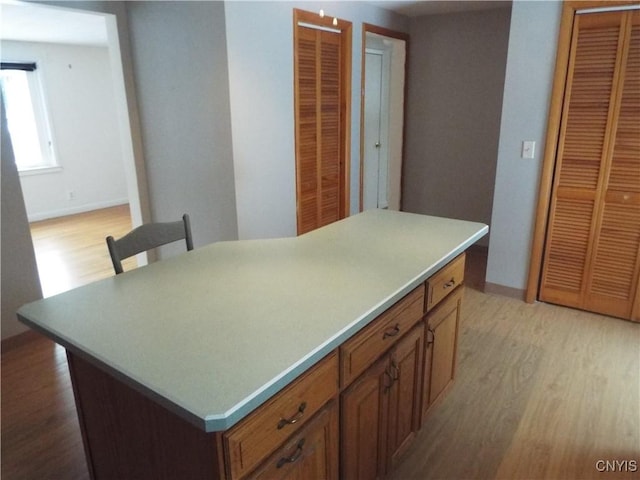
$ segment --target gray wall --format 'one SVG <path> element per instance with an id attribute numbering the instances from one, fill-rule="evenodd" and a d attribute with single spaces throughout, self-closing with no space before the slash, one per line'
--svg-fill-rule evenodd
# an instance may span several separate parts
<path id="1" fill-rule="evenodd" d="M 329 15 L 352 22 L 352 41 L 350 203 L 350 212 L 355 213 L 359 208 L 361 51 L 362 49 L 362 22 L 369 23 L 403 32 L 408 31 L 408 18 L 361 1 L 320 2 L 312 1 L 234 1 L 225 3 L 233 144 L 238 230 L 240 239 L 296 236 L 295 154 L 293 75 L 293 8 L 314 12 L 323 9 Z"/>
<path id="2" fill-rule="evenodd" d="M 496 10 L 424 16 L 412 19 L 410 25 L 410 37 L 406 140 L 402 206 L 405 211 L 490 223 L 491 217 L 503 90 L 509 35 L 510 8 L 501 8 Z M 488 244 L 488 236 L 480 242 Z"/>
<path id="3" fill-rule="evenodd" d="M 179 218 L 184 211 L 190 214 L 195 247 L 216 241 L 237 239 L 237 227 L 231 133 L 224 4 L 220 2 L 126 2 L 132 52 L 150 199 L 151 216 L 154 220 L 163 221 Z"/>
<path id="4" fill-rule="evenodd" d="M 561 1 L 521 1 L 513 2 L 501 124 L 491 226 L 492 230 L 486 277 L 488 283 L 520 290 L 526 287 L 540 176 L 553 78 L 561 12 Z M 522 140 L 536 140 L 535 159 L 525 160 L 520 158 Z"/>
<path id="5" fill-rule="evenodd" d="M 17 321 L 15 312 L 22 304 L 41 298 L 42 293 L 38 277 L 36 262 L 19 180 L 5 118 L 4 105 L 0 99 L 1 150 L 0 158 L 1 164 L 0 177 L 1 181 L 1 217 L 0 253 L 1 275 L 0 283 L 1 313 L 1 338 L 4 339 L 27 330 L 27 327 Z"/>

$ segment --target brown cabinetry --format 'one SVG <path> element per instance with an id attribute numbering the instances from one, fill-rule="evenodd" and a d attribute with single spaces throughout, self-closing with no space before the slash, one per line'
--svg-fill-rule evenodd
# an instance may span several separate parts
<path id="1" fill-rule="evenodd" d="M 305 426 L 278 450 L 254 473 L 249 478 L 257 480 L 267 479 L 272 480 L 297 479 L 316 479 L 337 480 L 339 476 L 339 470 L 338 433 L 339 429 L 338 418 L 338 410 L 336 402 L 332 401 Z"/>
<path id="2" fill-rule="evenodd" d="M 426 284 L 427 292 L 425 310 L 427 312 L 431 310 L 448 295 L 454 291 L 457 287 L 463 283 L 464 278 L 465 260 L 466 257 L 464 253 L 457 257 L 427 280 Z"/>
<path id="3" fill-rule="evenodd" d="M 206 433 L 79 357 L 69 353 L 69 362 L 90 465 L 94 477 L 186 478 L 251 479 L 375 479 L 384 477 L 396 466 L 412 442 L 429 407 L 444 395 L 454 376 L 458 327 L 464 270 L 463 254 L 393 305 L 364 328 L 227 431 Z M 140 416 L 150 420 L 141 423 Z"/>
<path id="4" fill-rule="evenodd" d="M 463 290 L 459 287 L 426 317 L 425 370 L 422 405 L 423 417 L 431 406 L 442 396 L 453 381 L 455 373 L 456 361 L 457 340 L 460 311 L 463 295 Z"/>
<path id="5" fill-rule="evenodd" d="M 430 406 L 443 397 L 453 380 L 455 372 L 458 327 L 463 291 L 465 257 L 463 253 L 429 278 L 424 285 L 411 292 L 359 333 L 340 347 L 341 384 L 344 390 L 341 396 L 341 476 L 347 479 L 373 479 L 382 478 L 395 467 L 415 436 Z"/>
<path id="6" fill-rule="evenodd" d="M 354 384 L 341 396 L 341 419 L 342 427 L 341 450 L 341 464 L 342 477 L 346 479 L 374 479 L 380 477 L 384 469 L 384 440 L 386 440 L 388 400 L 386 389 L 391 382 L 388 359 L 384 358 L 377 362 L 358 378 Z"/>
<path id="7" fill-rule="evenodd" d="M 423 370 L 423 347 L 424 339 L 423 330 L 419 325 L 401 339 L 393 350 L 390 357 L 391 367 L 391 372 L 394 376 L 389 391 L 389 400 L 386 453 L 387 451 L 386 470 L 394 468 L 398 461 L 409 446 L 419 428 L 422 380 Z"/>
<path id="8" fill-rule="evenodd" d="M 234 479 L 243 478 L 290 438 L 304 424 L 329 401 L 338 395 L 338 361 L 336 353 L 332 353 L 261 407 L 256 410 L 237 425 L 224 434 L 224 443 L 229 474 L 229 478 Z"/>
<path id="9" fill-rule="evenodd" d="M 423 329 L 418 325 L 398 341 L 391 350 L 360 376 L 342 395 L 341 415 L 342 421 L 342 478 L 365 479 L 381 478 L 394 464 L 410 443 L 419 427 L 420 399 L 423 356 Z"/>
<path id="10" fill-rule="evenodd" d="M 395 341 L 406 333 L 422 318 L 424 299 L 424 286 L 420 286 L 407 295 L 386 311 L 373 322 L 340 347 L 341 379 L 341 386 L 345 387 L 349 384 L 359 375 L 372 365 L 375 360 L 393 345 Z"/>

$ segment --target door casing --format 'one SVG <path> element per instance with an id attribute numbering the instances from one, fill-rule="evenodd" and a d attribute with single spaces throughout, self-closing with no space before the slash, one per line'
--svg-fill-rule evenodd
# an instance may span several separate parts
<path id="1" fill-rule="evenodd" d="M 360 136 L 360 211 L 364 210 L 365 156 L 365 96 L 366 80 L 365 75 L 366 67 L 365 63 L 366 59 L 367 36 L 372 34 L 385 37 L 393 42 L 404 41 L 404 68 L 401 87 L 402 95 L 401 105 L 395 105 L 394 101 L 390 99 L 389 110 L 401 109 L 400 118 L 402 123 L 400 133 L 383 134 L 383 138 L 387 138 L 388 148 L 394 142 L 399 143 L 398 148 L 399 152 L 397 156 L 388 150 L 388 177 L 387 181 L 388 191 L 387 197 L 390 209 L 402 210 L 401 182 L 404 154 L 406 111 L 404 103 L 407 95 L 407 87 L 406 80 L 407 76 L 408 60 L 409 35 L 370 24 L 364 23 L 362 34 L 361 101 Z"/>

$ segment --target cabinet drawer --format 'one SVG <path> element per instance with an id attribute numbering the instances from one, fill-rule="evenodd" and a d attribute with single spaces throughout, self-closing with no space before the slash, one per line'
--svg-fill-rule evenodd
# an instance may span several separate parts
<path id="1" fill-rule="evenodd" d="M 338 359 L 335 351 L 288 386 L 230 430 L 224 435 L 225 453 L 229 467 L 230 479 L 241 478 L 252 470 L 312 417 L 328 401 L 338 394 Z"/>
<path id="2" fill-rule="evenodd" d="M 420 286 L 414 290 L 386 311 L 370 324 L 340 347 L 341 386 L 344 387 L 351 383 L 358 375 L 366 370 L 376 359 L 393 345 L 397 339 L 410 330 L 410 328 L 422 318 L 424 303 L 424 287 Z"/>
<path id="3" fill-rule="evenodd" d="M 338 440 L 338 410 L 336 401 L 332 401 L 324 408 L 303 428 L 297 433 L 278 450 L 259 468 L 250 475 L 251 480 L 272 480 L 298 478 L 338 480 L 339 463 Z"/>
<path id="4" fill-rule="evenodd" d="M 435 274 L 427 280 L 427 297 L 425 306 L 425 310 L 429 311 L 435 306 L 458 286 L 464 281 L 465 254 L 463 253 L 457 257 Z"/>

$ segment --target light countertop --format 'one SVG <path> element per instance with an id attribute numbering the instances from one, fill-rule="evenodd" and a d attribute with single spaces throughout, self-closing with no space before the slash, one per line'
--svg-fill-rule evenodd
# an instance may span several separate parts
<path id="1" fill-rule="evenodd" d="M 226 430 L 261 404 L 488 232 L 486 224 L 382 210 L 371 210 L 295 238 L 224 242 L 216 243 L 49 298 L 22 306 L 17 313 L 21 321 L 77 354 L 103 368 L 207 432 Z"/>

